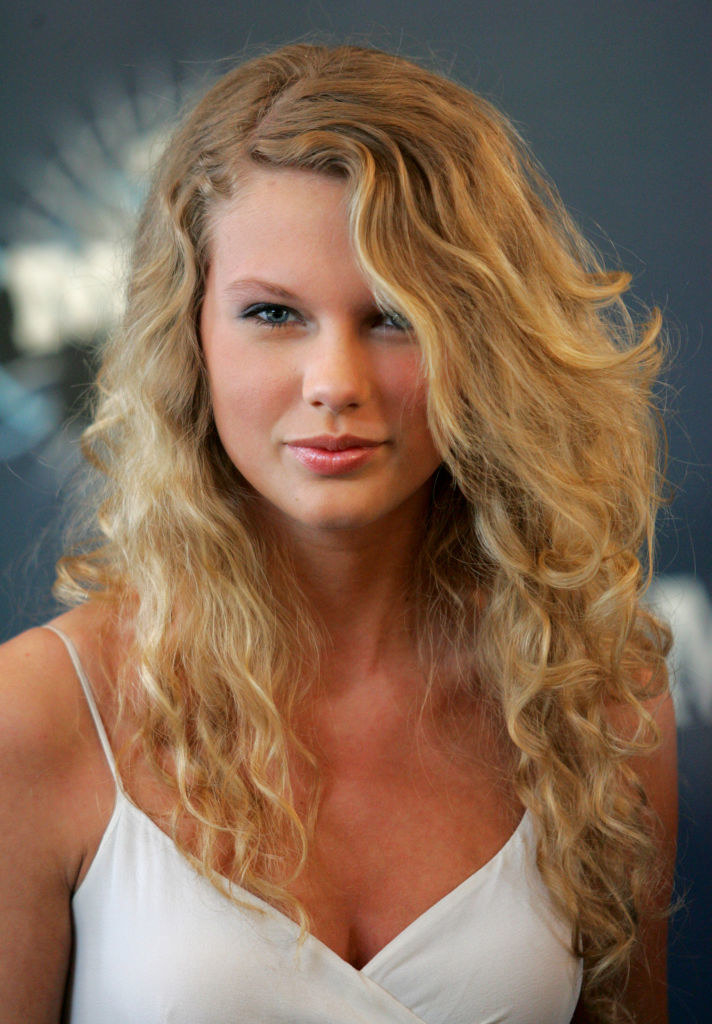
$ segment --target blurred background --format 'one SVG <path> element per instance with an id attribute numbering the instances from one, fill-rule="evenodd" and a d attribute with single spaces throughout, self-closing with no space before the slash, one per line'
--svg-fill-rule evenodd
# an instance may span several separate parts
<path id="1" fill-rule="evenodd" d="M 287 0 L 200 5 L 162 0 L 1 2 L 0 271 L 0 640 L 50 616 L 53 607 L 49 592 L 60 541 L 66 487 L 76 466 L 86 386 L 93 373 L 94 349 L 120 313 L 127 243 L 152 164 L 180 110 L 224 69 L 269 47 L 303 38 L 370 44 L 427 61 L 490 98 L 513 119 L 554 181 L 584 232 L 611 262 L 634 273 L 633 293 L 645 304 L 662 306 L 675 355 L 665 389 L 675 503 L 660 525 L 657 578 L 650 601 L 672 622 L 677 642 L 672 658 L 679 726 L 681 815 L 678 891 L 686 900 L 670 931 L 672 1024 L 708 1021 L 709 1007 L 712 829 L 712 561 L 710 269 L 710 194 L 708 186 L 712 131 L 710 66 L 711 0 L 413 0 L 297 3 Z"/>

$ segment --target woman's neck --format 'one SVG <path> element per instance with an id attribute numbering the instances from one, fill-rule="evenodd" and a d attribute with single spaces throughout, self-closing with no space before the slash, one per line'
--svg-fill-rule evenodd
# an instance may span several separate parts
<path id="1" fill-rule="evenodd" d="M 423 539 L 423 514 L 416 519 L 374 523 L 356 530 L 311 531 L 302 527 L 280 532 L 302 592 L 326 630 L 328 641 L 325 663 L 346 685 L 382 674 L 390 664 L 415 660 L 411 623 L 411 602 L 413 571 Z"/>

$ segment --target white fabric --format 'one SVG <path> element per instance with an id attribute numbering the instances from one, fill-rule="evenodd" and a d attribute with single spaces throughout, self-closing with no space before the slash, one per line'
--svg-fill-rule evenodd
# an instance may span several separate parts
<path id="1" fill-rule="evenodd" d="M 581 963 L 568 949 L 569 931 L 555 915 L 534 860 L 535 830 L 528 812 L 503 848 L 485 865 L 409 925 L 359 971 L 311 935 L 297 951 L 298 925 L 247 891 L 234 887 L 235 894 L 255 910 L 234 906 L 189 864 L 172 842 L 124 793 L 88 681 L 71 641 L 56 629 L 70 653 L 117 783 L 116 805 L 92 864 L 72 901 L 75 944 L 64 1021 L 71 1024 L 402 1024 L 569 1024 L 581 985 Z"/>

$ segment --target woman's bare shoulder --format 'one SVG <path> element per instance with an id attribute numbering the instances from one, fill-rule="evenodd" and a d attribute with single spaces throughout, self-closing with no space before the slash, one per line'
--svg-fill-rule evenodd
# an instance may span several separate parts
<path id="1" fill-rule="evenodd" d="M 15 751 L 25 772 L 34 761 L 38 768 L 45 767 L 61 749 L 66 731 L 61 725 L 70 726 L 76 718 L 76 676 L 69 656 L 63 651 L 61 640 L 50 631 L 42 628 L 34 628 L 22 633 L 0 646 L 0 745 L 5 755 Z M 13 761 L 5 757 L 2 762 L 8 769 Z"/>
<path id="2" fill-rule="evenodd" d="M 36 812 L 41 833 L 51 829 L 53 821 L 69 809 L 63 796 L 70 795 L 86 768 L 92 771 L 101 749 L 86 701 L 71 658 L 62 640 L 50 630 L 39 627 L 31 629 L 0 645 L 0 762 L 4 766 L 0 778 L 0 798 L 7 813 L 10 804 L 30 817 Z M 92 653 L 92 629 L 97 630 L 99 622 L 93 609 L 77 608 L 53 620 L 87 655 Z"/>
<path id="3" fill-rule="evenodd" d="M 676 828 L 677 766 L 676 722 L 673 700 L 666 676 L 662 681 L 651 672 L 640 673 L 637 683 L 639 706 L 652 719 L 658 734 L 659 742 L 651 752 L 634 757 L 635 767 L 653 807 L 657 810 L 668 830 L 674 832 Z M 628 740 L 633 740 L 640 723 L 640 713 L 630 705 L 611 703 L 607 705 L 607 717 L 615 732 Z"/>
<path id="4" fill-rule="evenodd" d="M 82 695 L 74 665 L 62 640 L 52 631 L 41 626 L 25 631 L 0 646 L 0 688 L 2 712 L 0 716 L 0 734 L 5 742 L 20 744 L 26 753 L 49 754 L 62 744 L 62 724 L 77 727 L 77 705 L 81 703 Z M 99 610 L 86 606 L 80 606 L 60 615 L 47 624 L 61 629 L 88 660 L 92 657 L 105 615 Z"/>
<path id="5" fill-rule="evenodd" d="M 35 627 L 0 646 L 0 890 L 0 903 L 3 907 L 3 927 L 0 931 L 0 989 L 3 993 L 3 1020 L 58 1020 L 71 950 L 70 899 L 84 862 L 111 801 L 111 776 L 101 764 L 101 748 L 72 661 L 59 636 L 46 629 Z M 87 615 L 79 612 L 60 617 L 62 626 L 69 635 L 89 626 Z M 86 797 L 93 785 L 92 800 Z"/>

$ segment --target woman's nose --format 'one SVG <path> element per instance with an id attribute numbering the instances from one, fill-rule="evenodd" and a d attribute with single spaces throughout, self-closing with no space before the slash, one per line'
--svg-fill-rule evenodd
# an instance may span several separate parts
<path id="1" fill-rule="evenodd" d="M 322 332 L 313 341 L 309 348 L 308 358 L 303 372 L 303 398 L 309 405 L 323 406 L 333 413 L 338 413 L 349 407 L 357 408 L 368 400 L 371 390 L 367 356 L 357 335 L 352 331 L 341 328 Z"/>

